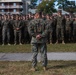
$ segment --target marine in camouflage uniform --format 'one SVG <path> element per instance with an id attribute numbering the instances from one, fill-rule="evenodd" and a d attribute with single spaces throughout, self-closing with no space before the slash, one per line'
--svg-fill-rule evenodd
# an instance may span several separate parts
<path id="1" fill-rule="evenodd" d="M 0 14 L 0 44 L 2 40 L 1 41 L 2 37 L 2 26 L 1 28 L 2 20 L 1 16 L 2 18 L 2 16 Z"/>
<path id="2" fill-rule="evenodd" d="M 37 61 L 38 49 L 40 49 L 42 61 L 42 65 L 44 70 L 46 70 L 47 64 L 47 48 L 46 44 L 48 31 L 46 26 L 44 20 L 40 18 L 40 13 L 36 13 L 34 19 L 35 20 L 32 20 L 29 24 L 28 30 L 30 35 L 32 36 L 31 42 L 33 55 L 32 66 L 34 68 L 30 69 L 34 71 L 37 69 L 35 68 L 37 65 Z"/>
<path id="3" fill-rule="evenodd" d="M 56 23 L 57 25 L 56 15 L 53 15 L 52 18 L 53 22 L 52 27 L 52 42 L 55 43 L 56 41 Z"/>
<path id="4" fill-rule="evenodd" d="M 53 20 L 52 15 L 50 20 L 50 14 L 48 14 L 47 13 L 46 18 L 45 22 L 47 26 L 48 24 L 48 35 L 47 39 L 49 44 L 52 44 L 52 32 L 53 32 L 52 28 L 53 24 Z"/>
<path id="5" fill-rule="evenodd" d="M 22 45 L 21 40 L 21 38 L 22 34 L 21 29 L 23 26 L 21 23 L 20 19 L 19 21 L 19 17 L 20 16 L 16 15 L 16 20 L 14 20 L 13 28 L 14 30 L 14 45 L 18 44 L 17 43 L 17 37 L 19 37 L 19 44 Z"/>
<path id="6" fill-rule="evenodd" d="M 56 35 L 57 39 L 56 43 L 58 43 L 58 40 L 62 39 L 60 40 L 62 40 L 62 44 L 66 44 L 64 42 L 64 29 L 65 25 L 64 27 L 65 23 L 65 19 L 63 15 L 62 14 L 61 10 L 58 11 L 58 16 L 56 18 L 57 22 L 56 29 Z"/>
<path id="7" fill-rule="evenodd" d="M 23 26 L 22 30 L 23 32 L 23 36 L 22 34 L 25 45 L 26 43 L 30 43 L 30 37 L 28 31 L 28 22 L 30 22 L 30 20 L 25 18 L 25 16 L 23 16 L 23 21 L 22 19 Z"/>
<path id="8" fill-rule="evenodd" d="M 66 18 L 65 28 L 66 34 L 66 41 L 68 42 L 69 41 L 70 43 L 71 37 L 71 21 L 68 15 Z"/>
<path id="9" fill-rule="evenodd" d="M 73 23 L 73 41 L 76 42 L 76 18 L 75 16 Z"/>
<path id="10" fill-rule="evenodd" d="M 74 15 L 71 15 L 70 19 L 71 21 L 71 36 L 70 34 L 71 38 L 71 41 L 73 41 L 73 25 L 74 19 Z"/>
<path id="11" fill-rule="evenodd" d="M 10 36 L 11 34 L 10 40 L 13 45 L 14 41 L 14 33 L 13 29 L 14 19 L 15 18 L 14 15 L 10 15 L 10 28 L 11 26 L 10 30 L 11 28 L 10 34 L 11 32 Z"/>
<path id="12" fill-rule="evenodd" d="M 5 43 L 5 39 L 7 35 L 7 42 L 9 46 L 10 44 L 10 21 L 7 15 L 4 15 L 4 19 L 2 21 L 2 45 L 6 44 Z"/>

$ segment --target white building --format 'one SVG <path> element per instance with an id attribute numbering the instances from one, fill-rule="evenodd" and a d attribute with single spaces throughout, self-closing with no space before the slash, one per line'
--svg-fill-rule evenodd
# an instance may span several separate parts
<path id="1" fill-rule="evenodd" d="M 7 13 L 14 14 L 22 14 L 20 13 L 27 14 L 28 12 L 28 4 L 32 3 L 31 2 L 31 0 L 0 0 L 0 14 L 9 14 Z"/>

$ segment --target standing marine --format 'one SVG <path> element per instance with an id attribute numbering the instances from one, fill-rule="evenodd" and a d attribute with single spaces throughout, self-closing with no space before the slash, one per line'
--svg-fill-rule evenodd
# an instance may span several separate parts
<path id="1" fill-rule="evenodd" d="M 32 71 L 36 71 L 37 62 L 38 50 L 40 49 L 41 56 L 42 60 L 41 59 L 42 62 L 43 70 L 46 70 L 47 64 L 47 45 L 46 44 L 48 31 L 46 25 L 45 26 L 45 22 L 41 17 L 41 12 L 37 12 L 34 17 L 34 19 L 30 21 L 28 29 L 30 36 L 32 36 L 31 42 L 33 55 L 32 64 L 32 68 L 31 69 Z"/>
<path id="2" fill-rule="evenodd" d="M 62 14 L 62 11 L 60 10 L 59 9 L 58 14 L 56 18 L 57 23 L 56 26 L 56 38 L 57 38 L 56 42 L 57 44 L 60 39 L 61 39 L 63 45 L 64 43 L 65 45 L 64 38 L 64 32 L 65 22 L 65 18 Z"/>

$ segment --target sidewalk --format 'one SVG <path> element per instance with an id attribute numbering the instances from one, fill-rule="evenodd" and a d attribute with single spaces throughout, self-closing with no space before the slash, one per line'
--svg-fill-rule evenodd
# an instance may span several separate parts
<path id="1" fill-rule="evenodd" d="M 0 61 L 31 61 L 32 59 L 32 53 L 0 53 Z M 50 52 L 52 53 L 47 53 L 48 59 L 49 60 L 65 60 L 63 61 L 67 60 L 66 61 L 72 60 L 76 61 L 76 52 Z M 39 57 L 41 56 L 39 52 L 38 56 L 38 60 L 39 62 L 41 58 Z"/>

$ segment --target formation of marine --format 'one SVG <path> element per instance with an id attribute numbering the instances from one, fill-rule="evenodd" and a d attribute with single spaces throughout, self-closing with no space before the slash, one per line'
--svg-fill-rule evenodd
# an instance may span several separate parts
<path id="1" fill-rule="evenodd" d="M 30 26 L 30 23 L 32 24 L 33 23 L 33 24 L 36 23 L 36 16 L 35 18 L 34 14 L 22 15 L 8 15 L 10 14 L 6 15 L 6 14 L 4 15 L 0 15 L 0 44 L 4 45 L 6 44 L 10 45 L 12 44 L 16 45 L 17 44 L 21 44 L 19 45 L 30 43 L 31 39 L 31 35 L 30 37 L 28 30 L 29 31 L 28 27 Z M 60 11 L 57 12 L 59 13 L 52 15 L 54 14 L 50 15 L 52 14 L 42 14 L 42 19 L 43 19 L 48 31 L 47 39 L 47 43 L 52 44 L 52 43 L 56 43 L 56 44 L 60 42 L 60 43 L 65 44 L 65 43 L 74 42 L 72 43 L 76 42 L 76 15 L 72 15 L 68 14 L 62 15 L 62 12 Z M 41 31 L 41 28 L 40 29 L 39 24 L 37 24 L 37 27 L 34 26 L 35 31 L 34 29 L 35 33 L 36 31 L 35 27 L 36 28 L 39 28 L 38 31 Z M 44 30 L 44 26 L 41 25 L 41 27 L 43 27 Z M 31 20 L 32 22 L 32 23 L 31 22 Z"/>

